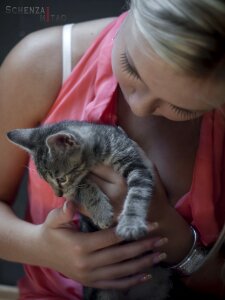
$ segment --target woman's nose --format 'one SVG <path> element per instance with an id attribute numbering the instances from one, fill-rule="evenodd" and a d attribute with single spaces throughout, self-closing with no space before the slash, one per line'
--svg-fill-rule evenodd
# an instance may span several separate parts
<path id="1" fill-rule="evenodd" d="M 140 104 L 144 110 L 146 110 L 148 113 L 153 114 L 158 107 L 159 107 L 160 103 L 160 99 L 154 96 L 155 95 L 149 95 L 149 94 L 141 99 L 140 100 Z"/>

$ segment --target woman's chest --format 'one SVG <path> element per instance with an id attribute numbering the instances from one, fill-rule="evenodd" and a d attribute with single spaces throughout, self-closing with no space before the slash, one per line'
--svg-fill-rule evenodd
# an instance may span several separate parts
<path id="1" fill-rule="evenodd" d="M 169 199 L 172 205 L 175 205 L 178 200 L 186 193 L 190 190 L 195 162 L 196 153 L 198 148 L 199 135 L 200 129 L 200 120 L 184 122 L 173 122 L 160 117 L 153 117 L 146 119 L 138 118 L 129 113 L 129 111 L 125 112 L 120 111 L 118 115 L 119 117 L 119 125 L 126 131 L 130 138 L 136 141 L 140 147 L 144 150 L 150 160 L 157 169 L 166 191 Z"/>

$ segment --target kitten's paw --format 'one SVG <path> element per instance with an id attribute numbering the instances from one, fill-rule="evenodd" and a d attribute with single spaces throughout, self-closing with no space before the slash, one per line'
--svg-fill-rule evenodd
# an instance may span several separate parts
<path id="1" fill-rule="evenodd" d="M 105 216 L 107 217 L 103 217 L 99 218 L 99 219 L 96 223 L 97 226 L 102 229 L 106 229 L 110 227 L 113 223 L 113 213 L 110 215 Z"/>
<path id="2" fill-rule="evenodd" d="M 136 240 L 140 238 L 145 237 L 148 233 L 148 229 L 147 225 L 143 219 L 142 219 L 138 216 L 133 216 L 121 215 L 119 219 L 118 226 L 117 224 L 116 232 L 118 235 L 126 240 Z"/>
<path id="3" fill-rule="evenodd" d="M 102 229 L 105 229 L 110 227 L 113 223 L 113 211 L 112 206 L 107 202 L 109 201 L 102 201 L 101 204 L 99 204 L 98 208 L 95 212 L 95 214 L 93 218 L 94 223 L 99 227 Z"/>

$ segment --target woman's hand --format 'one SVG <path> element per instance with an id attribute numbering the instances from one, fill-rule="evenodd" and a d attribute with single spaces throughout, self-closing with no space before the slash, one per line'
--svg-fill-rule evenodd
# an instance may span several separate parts
<path id="1" fill-rule="evenodd" d="M 152 238 L 157 238 L 158 244 L 158 249 L 153 251 L 159 251 L 167 254 L 166 262 L 173 265 L 180 262 L 188 253 L 191 248 L 193 241 L 191 230 L 188 224 L 170 204 L 164 188 L 156 169 L 155 172 L 155 191 L 149 210 L 149 222 L 157 222 L 159 226 L 154 232 L 149 234 L 149 241 Z M 110 168 L 103 165 L 100 165 L 94 169 L 90 179 L 95 181 L 104 193 L 111 199 L 111 203 L 114 207 L 115 215 L 118 216 L 122 209 L 127 189 L 126 183 L 124 179 Z M 160 246 L 161 242 L 164 245 Z"/>
<path id="2" fill-rule="evenodd" d="M 37 226 L 38 230 L 38 234 L 33 247 L 36 248 L 35 258 L 37 258 L 35 264 L 50 268 L 55 270 L 67 277 L 79 282 L 83 285 L 98 288 L 119 289 L 128 288 L 150 278 L 146 274 L 146 266 L 149 267 L 160 260 L 159 252 L 142 255 L 153 249 L 156 239 L 146 239 L 125 244 L 121 244 L 121 238 L 117 237 L 113 228 L 92 233 L 77 232 L 72 221 L 76 208 L 72 202 L 67 201 L 63 208 L 57 208 L 51 211 L 43 224 Z"/>
<path id="3" fill-rule="evenodd" d="M 159 227 L 154 233 L 162 237 L 166 237 L 169 242 L 162 247 L 159 247 L 159 250 L 167 252 L 167 258 L 166 262 L 171 265 L 177 264 L 183 260 L 189 252 L 193 244 L 193 240 L 192 231 L 189 224 L 182 217 L 169 202 L 168 198 L 158 173 L 155 169 L 155 190 L 153 200 L 150 206 L 149 213 L 149 221 L 158 221 Z"/>

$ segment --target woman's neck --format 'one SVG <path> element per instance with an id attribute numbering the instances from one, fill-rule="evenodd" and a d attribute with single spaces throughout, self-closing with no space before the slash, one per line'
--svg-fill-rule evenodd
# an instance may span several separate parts
<path id="1" fill-rule="evenodd" d="M 122 127 L 128 135 L 131 138 L 137 142 L 139 146 L 143 149 L 149 158 L 157 168 L 171 201 L 175 204 L 179 198 L 189 191 L 191 184 L 196 154 L 198 147 L 201 123 L 201 119 L 197 119 L 183 122 L 179 122 L 171 121 L 162 117 L 155 116 L 151 116 L 147 118 L 140 118 L 134 115 L 124 99 L 122 93 L 119 93 L 117 110 L 118 118 L 118 125 Z"/>

